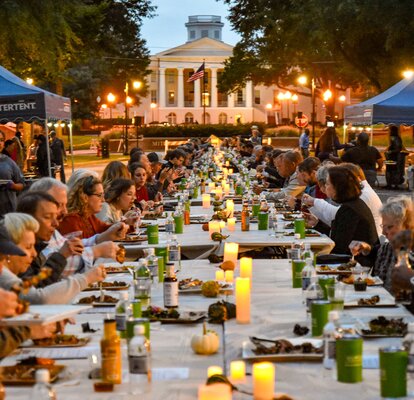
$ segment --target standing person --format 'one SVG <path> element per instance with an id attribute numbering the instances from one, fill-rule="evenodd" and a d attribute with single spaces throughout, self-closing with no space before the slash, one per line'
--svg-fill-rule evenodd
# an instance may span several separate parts
<path id="1" fill-rule="evenodd" d="M 15 162 L 11 158 L 4 154 L 2 152 L 4 148 L 5 138 L 4 134 L 0 130 L 0 180 L 7 183 L 0 184 L 0 216 L 2 216 L 9 212 L 15 211 L 17 204 L 17 192 L 23 191 L 24 185 L 24 180 L 21 171 Z"/>
<path id="2" fill-rule="evenodd" d="M 310 145 L 309 137 L 310 133 L 309 129 L 306 128 L 302 133 L 300 136 L 299 141 L 299 145 L 301 153 L 304 159 L 308 157 L 309 155 L 309 143 Z"/>
<path id="3" fill-rule="evenodd" d="M 262 145 L 262 136 L 259 130 L 257 125 L 253 125 L 251 128 L 251 134 L 250 140 L 254 146 L 258 145 Z"/>
<path id="4" fill-rule="evenodd" d="M 328 127 L 322 134 L 316 146 L 315 152 L 315 156 L 319 158 L 322 162 L 327 159 L 328 159 L 332 156 L 337 156 L 337 150 L 347 147 L 347 144 L 341 144 L 339 140 L 338 136 L 334 127 Z"/>
<path id="5" fill-rule="evenodd" d="M 46 138 L 43 134 L 39 134 L 41 135 L 38 135 L 38 146 L 36 154 L 36 163 L 38 174 L 42 177 L 49 176 L 48 160 L 47 155 L 47 146 L 48 146 Z"/>
<path id="6" fill-rule="evenodd" d="M 396 187 L 404 182 L 405 164 L 405 159 L 407 153 L 403 152 L 404 148 L 401 136 L 400 136 L 398 127 L 394 125 L 389 127 L 389 137 L 390 143 L 388 147 L 385 152 L 385 156 L 387 161 L 392 161 L 396 164 L 387 164 L 386 171 L 386 176 L 387 188 Z"/>
<path id="7" fill-rule="evenodd" d="M 60 170 L 60 180 L 64 183 L 66 183 L 64 167 L 64 163 L 66 159 L 66 153 L 64 143 L 61 139 L 57 137 L 56 131 L 51 131 L 50 135 L 51 139 L 50 149 L 51 151 L 51 158 L 53 162 L 57 165 L 61 167 Z"/>

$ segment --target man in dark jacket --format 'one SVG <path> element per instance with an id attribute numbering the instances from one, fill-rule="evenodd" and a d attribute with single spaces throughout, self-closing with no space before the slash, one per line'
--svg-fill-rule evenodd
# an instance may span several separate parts
<path id="1" fill-rule="evenodd" d="M 50 135 L 51 139 L 50 149 L 51 151 L 51 157 L 52 161 L 56 166 L 60 166 L 60 180 L 64 183 L 66 182 L 65 175 L 64 166 L 64 162 L 66 158 L 66 153 L 63 141 L 59 138 L 57 136 L 55 131 L 51 131 Z"/>

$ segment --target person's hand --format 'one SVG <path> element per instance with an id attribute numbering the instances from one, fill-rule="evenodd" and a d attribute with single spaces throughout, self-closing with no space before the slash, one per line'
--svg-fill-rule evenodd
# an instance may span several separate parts
<path id="1" fill-rule="evenodd" d="M 147 203 L 148 210 L 149 209 L 155 208 L 154 207 L 154 202 L 153 200 L 149 200 Z"/>
<path id="2" fill-rule="evenodd" d="M 158 192 L 155 197 L 155 202 L 162 202 L 163 198 L 163 196 L 161 192 Z"/>
<path id="3" fill-rule="evenodd" d="M 114 260 L 116 259 L 116 254 L 119 248 L 119 246 L 112 241 L 105 241 L 94 246 L 93 249 L 94 254 L 94 258 L 110 258 Z"/>
<path id="4" fill-rule="evenodd" d="M 59 251 L 59 252 L 63 257 L 67 258 L 74 255 L 82 255 L 84 247 L 81 239 L 76 237 L 76 238 L 67 239 L 62 246 Z"/>
<path id="5" fill-rule="evenodd" d="M 410 280 L 414 275 L 414 271 L 406 266 L 402 266 L 395 268 L 389 267 L 392 268 L 391 279 L 391 287 L 392 293 L 397 293 L 401 290 L 411 290 L 412 286 Z"/>
<path id="6" fill-rule="evenodd" d="M 256 168 L 256 170 L 259 174 L 260 173 L 266 168 L 262 165 L 258 165 Z"/>
<path id="7" fill-rule="evenodd" d="M 173 173 L 173 169 L 171 168 L 164 168 L 161 172 L 159 178 L 159 182 L 163 183 L 166 180 L 172 180 Z"/>
<path id="8" fill-rule="evenodd" d="M 122 222 L 117 222 L 111 226 L 104 232 L 98 236 L 97 243 L 101 243 L 105 241 L 115 241 L 124 239 L 127 232 L 129 228 L 129 226 Z"/>
<path id="9" fill-rule="evenodd" d="M 122 220 L 124 222 L 128 225 L 131 226 L 135 226 L 135 225 L 138 221 L 140 217 L 140 215 L 138 215 L 136 211 L 130 210 L 123 215 Z"/>
<path id="10" fill-rule="evenodd" d="M 291 197 L 290 195 L 285 197 L 285 203 L 287 203 L 287 204 L 290 208 L 294 209 L 296 204 L 296 198 L 292 196 Z"/>
<path id="11" fill-rule="evenodd" d="M 0 289 L 0 318 L 9 317 L 16 315 L 16 310 L 18 306 L 18 298 L 17 294 L 13 292 Z"/>
<path id="12" fill-rule="evenodd" d="M 308 207 L 313 207 L 314 205 L 315 199 L 311 196 L 307 194 L 303 194 L 302 199 L 302 204 L 306 205 Z"/>
<path id="13" fill-rule="evenodd" d="M 42 325 L 34 325 L 30 327 L 30 338 L 34 340 L 38 339 L 49 338 L 53 336 L 57 330 L 56 323 L 50 323 L 52 324 Z"/>
<path id="14" fill-rule="evenodd" d="M 352 255 L 355 256 L 360 254 L 367 255 L 371 251 L 371 247 L 368 243 L 360 241 L 353 240 L 349 245 L 349 249 L 350 249 Z"/>
<path id="15" fill-rule="evenodd" d="M 89 269 L 86 273 L 85 271 L 84 275 L 88 283 L 89 284 L 90 284 L 103 281 L 106 277 L 106 271 L 104 266 L 102 265 Z"/>
<path id="16" fill-rule="evenodd" d="M 148 202 L 144 201 L 146 200 L 141 200 L 139 203 L 141 207 L 142 212 L 143 211 L 147 211 L 149 209 Z"/>
<path id="17" fill-rule="evenodd" d="M 306 213 L 304 212 L 302 213 L 305 220 L 306 226 L 308 228 L 314 228 L 317 224 L 319 222 L 318 218 L 314 215 L 310 213 Z"/>
<path id="18" fill-rule="evenodd" d="M 254 186 L 253 188 L 253 192 L 256 194 L 260 194 L 263 190 L 263 189 L 257 186 Z"/>

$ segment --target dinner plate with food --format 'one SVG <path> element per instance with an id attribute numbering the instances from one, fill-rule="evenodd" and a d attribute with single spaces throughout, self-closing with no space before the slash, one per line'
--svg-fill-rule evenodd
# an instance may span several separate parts
<path id="1" fill-rule="evenodd" d="M 179 293 L 196 294 L 205 292 L 207 293 L 212 289 L 208 287 L 208 282 L 216 282 L 214 281 L 203 281 L 199 279 L 187 278 L 179 281 Z M 224 282 L 217 282 L 216 285 L 218 288 L 219 292 L 233 291 L 234 287 L 232 283 Z M 216 297 L 214 296 L 207 296 L 208 297 Z"/>
<path id="2" fill-rule="evenodd" d="M 85 345 L 90 342 L 91 338 L 89 337 L 81 337 L 77 335 L 69 334 L 54 334 L 52 337 L 48 338 L 32 340 L 24 343 L 21 347 L 31 347 L 29 348 L 38 347 L 58 347 L 56 348 L 65 347 L 80 347 Z"/>
<path id="3" fill-rule="evenodd" d="M 316 266 L 316 270 L 317 274 L 322 274 L 326 275 L 330 274 L 341 275 L 351 275 L 356 265 L 356 262 L 350 261 L 349 262 L 338 264 L 319 264 Z"/>
<path id="4" fill-rule="evenodd" d="M 344 308 L 372 307 L 396 307 L 395 299 L 392 295 L 384 292 L 378 295 L 378 294 L 355 292 L 347 292 L 345 296 L 344 304 Z"/>
<path id="5" fill-rule="evenodd" d="M 375 338 L 398 337 L 404 337 L 407 333 L 408 321 L 404 318 L 390 317 L 386 317 L 381 315 L 377 317 L 366 320 L 359 319 L 356 325 L 356 331 L 361 337 L 368 338 Z"/>
<path id="6" fill-rule="evenodd" d="M 97 295 L 93 295 L 85 297 L 80 298 L 77 304 L 80 305 L 91 305 L 94 307 L 102 307 L 115 306 L 119 299 L 109 295 L 104 294 L 103 296 Z"/>
<path id="7" fill-rule="evenodd" d="M 114 281 L 110 282 L 106 281 L 106 282 L 95 283 L 90 285 L 85 289 L 82 291 L 96 291 L 101 289 L 111 291 L 117 291 L 128 290 L 130 286 L 130 284 L 126 282 L 122 281 Z"/>
<path id="8" fill-rule="evenodd" d="M 254 362 L 259 361 L 293 362 L 322 362 L 323 358 L 323 341 L 319 339 L 306 338 L 272 339 L 254 337 L 250 337 L 248 341 L 243 342 L 242 355 L 243 359 Z"/>
<path id="9" fill-rule="evenodd" d="M 152 322 L 160 322 L 164 324 L 188 324 L 202 322 L 207 315 L 207 312 L 203 311 L 182 311 L 178 309 L 165 309 L 161 307 L 155 306 L 149 306 L 146 310 L 142 311 L 142 317 L 147 318 Z"/>
<path id="10" fill-rule="evenodd" d="M 344 276 L 344 275 L 339 278 L 338 279 L 343 283 L 349 285 L 355 285 L 355 283 L 366 283 L 366 286 L 379 286 L 383 285 L 383 281 L 377 276 L 371 276 L 361 277 L 357 275 L 352 275 Z"/>

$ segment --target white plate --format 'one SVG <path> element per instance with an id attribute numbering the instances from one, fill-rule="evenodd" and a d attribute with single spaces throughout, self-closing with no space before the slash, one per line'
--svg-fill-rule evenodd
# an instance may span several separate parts
<path id="1" fill-rule="evenodd" d="M 0 326 L 22 326 L 43 325 L 63 320 L 71 317 L 86 309 L 92 308 L 90 305 L 54 305 L 48 304 L 46 305 L 30 305 L 28 312 L 14 317 L 6 318 L 0 320 Z"/>
<path id="2" fill-rule="evenodd" d="M 255 346 L 250 340 L 243 342 L 242 353 L 242 358 L 248 361 L 257 361 L 262 360 L 284 362 L 296 362 L 301 361 L 318 362 L 322 362 L 323 358 L 323 353 L 317 354 L 313 353 L 307 354 L 302 354 L 298 353 L 292 354 L 290 353 L 274 354 L 256 355 L 253 351 L 254 348 L 255 350 Z M 286 339 L 294 345 L 300 345 L 304 343 L 311 343 L 314 347 L 318 347 L 318 348 L 323 346 L 323 340 L 319 339 L 305 338 L 288 338 Z"/>
<path id="3" fill-rule="evenodd" d="M 372 297 L 377 293 L 370 291 L 368 292 L 346 292 L 344 304 L 344 308 L 363 307 L 395 307 L 396 305 L 394 297 L 390 294 L 384 291 L 379 294 L 380 300 L 377 304 L 373 305 L 358 305 L 358 299 L 368 299 Z"/>

